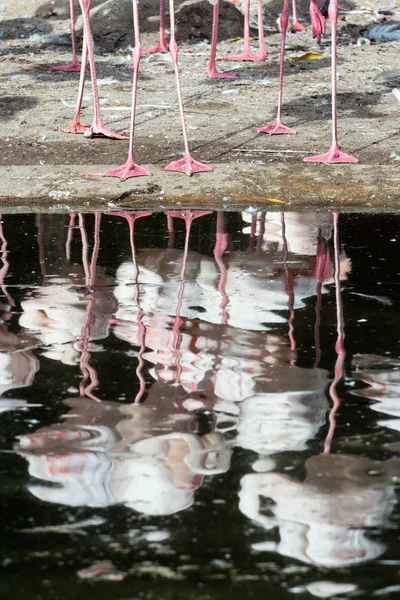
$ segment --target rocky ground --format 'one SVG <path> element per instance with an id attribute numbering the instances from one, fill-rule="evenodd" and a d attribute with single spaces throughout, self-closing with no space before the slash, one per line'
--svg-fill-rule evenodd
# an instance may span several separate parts
<path id="1" fill-rule="evenodd" d="M 235 208 L 244 205 L 267 205 L 269 209 L 320 207 L 377 210 L 397 210 L 400 157 L 399 103 L 392 91 L 400 82 L 400 42 L 356 45 L 362 28 L 382 19 L 396 20 L 396 15 L 342 14 L 339 38 L 339 135 L 342 149 L 358 157 L 359 165 L 322 165 L 301 163 L 302 157 L 327 150 L 330 142 L 330 31 L 319 46 L 311 37 L 306 1 L 298 9 L 308 31 L 288 35 L 284 105 L 284 122 L 298 131 L 296 136 L 267 136 L 255 133 L 254 127 L 273 122 L 276 103 L 280 37 L 275 24 L 282 3 L 273 1 L 264 5 L 268 60 L 264 63 L 219 62 L 220 69 L 235 71 L 239 79 L 219 81 L 205 78 L 211 28 L 212 7 L 204 0 L 178 3 L 176 9 L 183 91 L 190 141 L 195 157 L 211 164 L 215 171 L 190 177 L 162 170 L 169 161 L 180 156 L 182 146 L 172 65 L 169 55 L 147 55 L 143 60 L 140 74 L 136 136 L 137 162 L 149 167 L 154 176 L 124 182 L 100 177 L 105 169 L 125 162 L 128 142 L 61 134 L 60 129 L 71 121 L 79 74 L 50 70 L 51 65 L 70 61 L 68 0 L 22 0 L 0 5 L 0 196 L 3 211 L 19 209 L 100 209 L 108 204 L 133 207 L 204 206 Z M 130 45 L 133 41 L 131 31 L 131 6 L 129 0 L 92 1 L 100 95 L 104 119 L 110 128 L 128 132 L 131 79 Z M 218 51 L 220 56 L 241 49 L 242 14 L 233 6 L 222 1 L 221 16 L 223 23 Z M 143 46 L 151 46 L 157 41 L 157 0 L 140 3 Z M 84 122 L 90 124 L 92 114 L 89 84 L 84 98 Z M 310 50 L 324 55 L 321 60 L 296 60 L 292 59 Z M 373 1 L 361 5 L 377 8 Z M 346 8 L 357 8 L 356 4 L 347 3 Z M 100 176 L 87 178 L 87 173 Z"/>

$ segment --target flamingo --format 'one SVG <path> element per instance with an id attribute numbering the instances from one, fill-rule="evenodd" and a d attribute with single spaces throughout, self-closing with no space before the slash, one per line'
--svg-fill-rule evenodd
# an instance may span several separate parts
<path id="1" fill-rule="evenodd" d="M 70 0 L 70 13 L 71 27 L 72 49 L 72 61 L 65 65 L 52 66 L 52 70 L 57 70 L 69 72 L 79 72 L 81 68 L 81 65 L 78 58 L 77 51 L 76 33 L 75 24 L 75 17 L 74 0 Z"/>
<path id="2" fill-rule="evenodd" d="M 340 163 L 355 163 L 359 162 L 356 158 L 348 154 L 343 153 L 340 149 L 338 142 L 337 109 L 337 31 L 338 9 L 338 0 L 328 0 L 323 9 L 325 11 L 328 4 L 328 14 L 332 29 L 331 40 L 331 60 L 332 82 L 332 142 L 329 151 L 325 153 L 302 159 L 307 162 Z M 313 10 L 311 10 L 311 15 L 313 18 Z"/>
<path id="3" fill-rule="evenodd" d="M 133 6 L 134 34 L 133 67 L 132 101 L 131 114 L 130 138 L 127 162 L 123 165 L 108 171 L 103 176 L 110 177 L 117 177 L 124 180 L 131 178 L 151 174 L 148 170 L 136 164 L 134 158 L 134 136 L 136 111 L 137 83 L 138 78 L 140 61 L 142 52 L 140 38 L 139 17 L 138 0 L 132 0 Z M 196 160 L 191 156 L 187 136 L 182 95 L 179 75 L 178 48 L 175 35 L 175 29 L 174 0 L 169 0 L 170 22 L 170 53 L 173 61 L 180 117 L 182 129 L 184 146 L 184 153 L 183 158 L 176 161 L 172 161 L 166 168 L 166 170 L 182 172 L 190 176 L 198 172 L 203 172 L 212 171 L 212 167 Z M 90 3 L 90 0 L 80 0 L 80 2 L 85 2 Z"/>
<path id="4" fill-rule="evenodd" d="M 102 136 L 113 139 L 124 139 L 127 137 L 124 133 L 114 132 L 107 128 L 104 124 L 101 117 L 95 65 L 93 42 L 90 27 L 89 13 L 90 9 L 90 0 L 79 0 L 80 5 L 83 17 L 84 29 L 82 59 L 79 86 L 76 107 L 71 125 L 60 130 L 65 133 L 83 134 L 89 138 L 98 136 Z M 88 127 L 81 124 L 80 119 L 85 82 L 87 58 L 89 61 L 93 94 L 94 115 L 92 125 Z"/>

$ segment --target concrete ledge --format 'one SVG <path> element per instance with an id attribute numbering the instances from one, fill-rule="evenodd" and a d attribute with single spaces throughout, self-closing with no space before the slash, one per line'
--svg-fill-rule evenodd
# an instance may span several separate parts
<path id="1" fill-rule="evenodd" d="M 239 162 L 232 165 L 223 164 L 215 165 L 215 172 L 196 175 L 190 178 L 180 174 L 168 172 L 157 166 L 149 166 L 153 176 L 122 182 L 116 179 L 104 178 L 99 175 L 113 165 L 24 166 L 0 167 L 0 211 L 5 212 L 67 212 L 111 210 L 118 208 L 162 210 L 169 208 L 208 208 L 226 210 L 240 210 L 250 205 L 265 210 L 308 210 L 329 211 L 334 210 L 380 212 L 400 210 L 400 177 L 392 166 L 275 164 L 259 165 Z M 88 178 L 83 174 L 99 174 Z"/>

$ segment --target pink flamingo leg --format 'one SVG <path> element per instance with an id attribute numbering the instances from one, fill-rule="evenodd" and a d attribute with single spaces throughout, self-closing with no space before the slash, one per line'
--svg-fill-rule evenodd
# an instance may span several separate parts
<path id="1" fill-rule="evenodd" d="M 81 67 L 77 54 L 76 31 L 75 24 L 74 0 L 70 0 L 70 10 L 71 26 L 72 48 L 72 53 L 73 55 L 72 62 L 66 65 L 55 66 L 51 68 L 54 70 L 57 70 L 71 72 L 79 72 Z"/>
<path id="2" fill-rule="evenodd" d="M 219 13 L 219 0 L 217 0 L 213 8 L 213 16 L 212 31 L 211 46 L 210 53 L 209 64 L 206 71 L 206 76 L 210 78 L 229 79 L 236 79 L 238 74 L 232 73 L 221 73 L 217 71 L 216 64 L 216 59 L 217 41 L 218 35 Z"/>
<path id="3" fill-rule="evenodd" d="M 329 394 L 333 402 L 333 405 L 329 417 L 329 429 L 324 446 L 324 452 L 329 453 L 331 448 L 331 444 L 336 426 L 336 415 L 341 403 L 340 399 L 337 392 L 337 385 L 342 378 L 344 373 L 345 350 L 344 345 L 344 321 L 342 300 L 341 296 L 340 275 L 340 259 L 339 242 L 338 223 L 339 217 L 338 213 L 333 213 L 334 225 L 334 249 L 335 271 L 334 275 L 336 300 L 337 324 L 337 339 L 335 348 L 337 354 L 337 358 L 335 366 L 334 379 L 329 389 Z"/>
<path id="4" fill-rule="evenodd" d="M 262 11 L 262 0 L 258 0 L 258 20 L 259 42 L 260 45 L 258 54 L 252 54 L 250 48 L 250 27 L 249 23 L 250 19 L 250 0 L 245 0 L 244 23 L 244 49 L 242 53 L 236 54 L 230 54 L 221 58 L 225 60 L 246 61 L 260 62 L 258 61 L 265 61 L 266 55 L 264 45 L 264 39 Z"/>
<path id="5" fill-rule="evenodd" d="M 332 64 L 332 142 L 329 152 L 318 155 L 302 159 L 306 162 L 339 163 L 357 163 L 358 161 L 355 157 L 341 152 L 338 144 L 337 135 L 337 27 L 338 7 L 337 0 L 331 0 L 328 13 L 332 26 L 332 40 L 331 44 Z"/>
<path id="6" fill-rule="evenodd" d="M 175 33 L 174 0 L 169 0 L 170 14 L 170 51 L 174 66 L 176 84 L 180 117 L 182 129 L 184 145 L 184 155 L 182 159 L 170 163 L 166 168 L 166 170 L 181 172 L 191 176 L 195 173 L 212 171 L 212 167 L 195 160 L 190 153 L 187 137 L 183 105 L 182 95 L 179 76 L 178 55 L 178 47 L 176 42 Z"/>
<path id="7" fill-rule="evenodd" d="M 87 58 L 88 52 L 86 40 L 86 35 L 84 31 L 83 43 L 82 60 L 78 92 L 76 106 L 74 114 L 71 125 L 61 129 L 63 133 L 83 134 L 90 128 L 87 126 L 83 126 L 80 121 L 83 98 L 85 83 L 87 64 Z"/>
<path id="8" fill-rule="evenodd" d="M 95 64 L 93 42 L 91 33 L 89 17 L 90 5 L 90 0 L 79 0 L 83 16 L 84 26 L 84 36 L 86 40 L 91 76 L 93 93 L 94 111 L 93 123 L 89 129 L 85 131 L 84 135 L 89 138 L 97 136 L 102 136 L 114 139 L 124 139 L 127 137 L 125 134 L 112 131 L 105 126 L 101 118 L 100 111 L 100 107 L 97 83 Z"/>
<path id="9" fill-rule="evenodd" d="M 123 166 L 112 169 L 103 174 L 107 177 L 118 177 L 124 181 L 131 178 L 150 175 L 148 170 L 136 164 L 134 160 L 134 136 L 136 111 L 137 85 L 141 54 L 139 23 L 138 0 L 133 0 L 134 33 L 135 39 L 135 44 L 133 52 L 133 71 L 132 98 L 131 119 L 129 148 L 127 161 Z"/>
<path id="10" fill-rule="evenodd" d="M 289 11 L 288 0 L 284 0 L 284 5 L 280 20 L 281 32 L 280 66 L 279 75 L 279 83 L 278 100 L 277 115 L 273 124 L 257 128 L 256 131 L 272 135 L 287 134 L 296 134 L 295 130 L 286 126 L 282 123 L 281 116 L 283 89 L 284 63 L 285 43 L 289 17 Z"/>
<path id="11" fill-rule="evenodd" d="M 301 32 L 307 30 L 305 29 L 307 28 L 300 24 L 299 19 L 298 21 L 297 7 L 296 0 L 292 0 L 292 9 L 293 13 L 292 24 L 292 32 Z"/>
<path id="12" fill-rule="evenodd" d="M 160 0 L 160 20 L 159 39 L 159 43 L 155 46 L 151 48 L 142 50 L 142 54 L 159 53 L 167 53 L 168 51 L 165 35 L 165 0 Z"/>
<path id="13" fill-rule="evenodd" d="M 310 13 L 312 28 L 312 37 L 320 41 L 322 34 L 325 34 L 326 30 L 326 22 L 317 4 L 316 0 L 310 0 Z"/>

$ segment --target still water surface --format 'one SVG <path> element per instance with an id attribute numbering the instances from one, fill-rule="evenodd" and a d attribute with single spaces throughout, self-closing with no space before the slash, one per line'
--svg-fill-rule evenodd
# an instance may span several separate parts
<path id="1" fill-rule="evenodd" d="M 224 213 L 174 211 L 167 214 L 119 213 L 76 215 L 4 215 L 0 232 L 0 397 L 1 599 L 89 600 L 271 598 L 400 598 L 399 511 L 397 500 L 400 478 L 399 216 L 391 215 L 326 215 L 315 213 Z"/>

